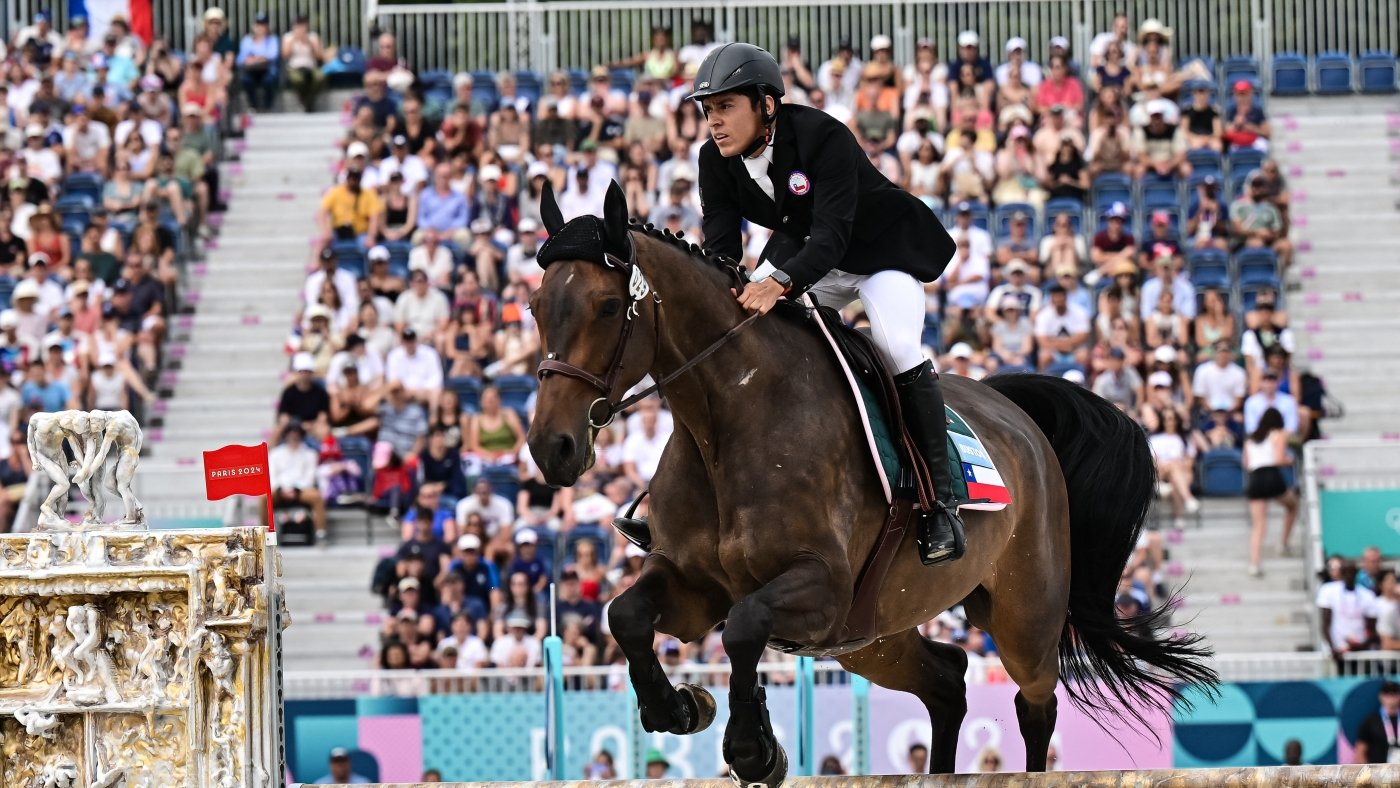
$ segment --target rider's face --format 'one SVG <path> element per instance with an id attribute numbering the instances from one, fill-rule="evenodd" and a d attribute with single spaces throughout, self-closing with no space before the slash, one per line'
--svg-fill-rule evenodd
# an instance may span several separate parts
<path id="1" fill-rule="evenodd" d="M 721 154 L 726 157 L 735 156 L 746 150 L 761 130 L 762 122 L 757 108 L 747 96 L 734 93 L 727 93 L 707 98 L 702 103 L 706 116 L 708 127 Z"/>

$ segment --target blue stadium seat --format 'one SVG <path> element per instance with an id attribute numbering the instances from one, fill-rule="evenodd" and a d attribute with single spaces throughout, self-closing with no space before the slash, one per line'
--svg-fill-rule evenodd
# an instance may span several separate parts
<path id="1" fill-rule="evenodd" d="M 1272 91 L 1275 96 L 1300 96 L 1308 93 L 1308 62 L 1301 54 L 1291 52 L 1277 53 L 1272 60 Z"/>
<path id="2" fill-rule="evenodd" d="M 367 66 L 367 57 L 361 49 L 351 46 L 342 46 L 337 49 L 335 58 L 322 69 L 326 75 L 328 86 L 334 88 L 348 88 L 359 87 L 362 83 Z"/>
<path id="3" fill-rule="evenodd" d="M 11 301 L 13 292 L 17 284 L 17 280 L 11 277 L 0 277 L 0 310 L 11 308 Z"/>
<path id="4" fill-rule="evenodd" d="M 513 505 L 520 487 L 519 471 L 513 466 L 488 466 L 480 476 L 489 481 L 495 493 L 507 498 Z"/>
<path id="5" fill-rule="evenodd" d="M 921 345 L 932 349 L 936 353 L 943 352 L 942 339 L 942 324 L 937 314 L 926 314 L 921 338 Z"/>
<path id="6" fill-rule="evenodd" d="M 62 183 L 61 190 L 65 198 L 85 196 L 91 199 L 92 206 L 100 203 L 103 184 L 102 178 L 93 173 L 77 173 L 67 177 Z"/>
<path id="7" fill-rule="evenodd" d="M 1236 497 L 1243 494 L 1245 480 L 1242 462 L 1242 455 L 1239 450 L 1231 448 L 1217 448 L 1207 451 L 1203 456 L 1201 462 L 1201 490 L 1204 495 L 1220 497 Z"/>
<path id="8" fill-rule="evenodd" d="M 1231 272 L 1229 256 L 1224 252 L 1217 250 L 1203 250 L 1188 254 L 1186 261 L 1191 282 L 1198 288 L 1209 289 L 1229 289 L 1231 282 Z"/>
<path id="9" fill-rule="evenodd" d="M 445 87 L 451 89 L 454 76 L 452 73 L 446 70 L 430 70 L 419 73 L 418 77 L 418 81 L 424 88 L 439 87 Z"/>
<path id="10" fill-rule="evenodd" d="M 1396 58 L 1392 53 L 1385 51 L 1369 51 L 1362 55 L 1359 61 L 1361 93 L 1387 94 L 1396 92 Z"/>
<path id="11" fill-rule="evenodd" d="M 1318 55 L 1316 59 L 1317 93 L 1324 95 L 1348 94 L 1353 92 L 1353 65 L 1350 55 L 1342 52 L 1329 52 Z"/>
<path id="12" fill-rule="evenodd" d="M 1093 205 L 1096 210 L 1102 211 L 1114 202 L 1122 202 L 1131 205 L 1133 192 L 1132 180 L 1126 175 L 1121 173 L 1105 173 L 1096 177 L 1092 183 Z"/>
<path id="13" fill-rule="evenodd" d="M 1167 209 L 1178 210 L 1180 203 L 1180 181 L 1174 178 L 1169 180 L 1162 180 L 1153 178 L 1145 180 L 1142 187 L 1141 206 L 1144 210 L 1149 211 L 1160 209 Z"/>
<path id="14" fill-rule="evenodd" d="M 471 71 L 471 75 L 473 79 L 473 98 L 478 98 L 488 107 L 494 108 L 499 102 L 499 93 L 494 73 L 490 71 Z"/>
<path id="15" fill-rule="evenodd" d="M 1191 165 L 1193 172 L 1193 177 L 1198 176 L 1203 177 L 1208 174 L 1219 176 L 1223 175 L 1223 162 L 1220 152 L 1207 148 L 1202 148 L 1187 151 L 1187 162 Z"/>
<path id="16" fill-rule="evenodd" d="M 1221 67 L 1221 84 L 1228 89 L 1232 89 L 1235 82 L 1239 80 L 1246 80 L 1257 86 L 1259 82 L 1259 65 L 1257 60 L 1251 56 L 1234 56 L 1226 58 Z"/>
<path id="17" fill-rule="evenodd" d="M 588 84 L 588 73 L 579 69 L 570 69 L 566 72 L 568 76 L 570 91 L 575 94 L 582 94 L 587 92 Z"/>
<path id="18" fill-rule="evenodd" d="M 365 277 L 366 273 L 366 257 L 357 240 L 332 242 L 332 250 L 336 258 L 338 267 L 349 272 L 357 278 Z"/>
<path id="19" fill-rule="evenodd" d="M 1083 230 L 1084 218 L 1084 204 L 1075 198 L 1060 197 L 1062 198 L 1053 198 L 1046 202 L 1044 210 L 1045 220 L 1047 227 L 1053 224 L 1054 219 L 1061 214 L 1069 215 L 1074 233 L 1079 233 Z"/>
<path id="20" fill-rule="evenodd" d="M 1257 285 L 1277 287 L 1279 279 L 1277 267 L 1277 258 L 1273 250 L 1266 248 L 1245 248 L 1236 253 L 1234 262 L 1238 281 L 1241 287 Z"/>
<path id="21" fill-rule="evenodd" d="M 1217 87 L 1215 81 L 1203 79 L 1189 79 L 1184 82 L 1179 94 L 1178 103 L 1183 108 L 1189 107 L 1192 103 L 1197 89 L 1204 88 L 1209 91 L 1212 104 L 1218 97 Z"/>
<path id="22" fill-rule="evenodd" d="M 444 108 L 444 112 L 452 106 L 455 102 L 455 93 L 451 87 L 436 86 L 432 86 L 424 89 L 424 99 L 426 104 L 436 107 Z"/>
<path id="23" fill-rule="evenodd" d="M 455 376 L 447 378 L 444 382 L 445 387 L 455 392 L 457 395 L 463 411 L 474 414 L 480 411 L 480 397 L 482 386 L 480 379 L 473 376 Z"/>
<path id="24" fill-rule="evenodd" d="M 1082 366 L 1072 362 L 1057 362 L 1048 365 L 1042 374 L 1055 377 L 1062 377 L 1065 373 L 1073 370 L 1077 370 L 1082 374 L 1087 374 Z"/>
<path id="25" fill-rule="evenodd" d="M 1008 236 L 1011 217 L 1018 211 L 1025 212 L 1029 217 L 1027 236 L 1033 239 L 1039 237 L 1040 228 L 1037 209 L 1033 205 L 1026 203 L 1008 203 L 998 207 L 995 212 L 994 224 L 996 228 L 994 234 L 999 239 Z"/>
<path id="26" fill-rule="evenodd" d="M 390 252 L 389 265 L 389 274 L 407 279 L 409 275 L 408 262 L 412 247 L 411 242 L 406 240 L 385 240 L 382 245 Z"/>
<path id="27" fill-rule="evenodd" d="M 526 405 L 531 395 L 536 391 L 538 384 L 536 378 L 531 375 L 510 375 L 498 377 L 494 380 L 494 384 L 501 396 L 502 404 L 516 411 L 523 419 L 527 416 Z"/>
<path id="28" fill-rule="evenodd" d="M 612 535 L 613 529 L 610 522 L 597 524 L 585 523 L 579 523 L 569 530 L 564 540 L 563 555 L 565 564 L 576 562 L 576 551 L 579 544 L 584 541 L 593 541 L 597 547 L 596 553 L 600 558 L 610 555 L 612 548 Z"/>
<path id="29" fill-rule="evenodd" d="M 1280 283 L 1276 281 L 1271 283 L 1241 285 L 1239 289 L 1239 308 L 1242 312 L 1252 310 L 1260 293 L 1267 291 L 1275 294 L 1279 308 L 1285 308 L 1283 301 L 1283 289 Z"/>
<path id="30" fill-rule="evenodd" d="M 630 69 L 616 69 L 611 71 L 611 88 L 630 94 L 633 90 L 635 83 L 636 76 L 635 72 Z"/>
<path id="31" fill-rule="evenodd" d="M 990 218 L 991 211 L 987 204 L 970 200 L 969 205 L 973 225 L 989 232 L 991 227 Z M 953 216 L 957 208 L 949 211 L 949 219 L 948 226 L 952 226 Z"/>
<path id="32" fill-rule="evenodd" d="M 1228 161 L 1231 181 L 1238 181 L 1260 167 L 1266 157 L 1264 153 L 1252 148 L 1234 148 L 1228 155 Z"/>

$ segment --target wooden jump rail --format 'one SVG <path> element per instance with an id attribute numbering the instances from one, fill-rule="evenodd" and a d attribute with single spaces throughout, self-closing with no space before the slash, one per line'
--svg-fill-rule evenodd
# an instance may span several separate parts
<path id="1" fill-rule="evenodd" d="M 1010 773 L 980 775 L 790 778 L 785 784 L 794 788 L 944 788 L 948 786 L 963 788 L 1047 788 L 1063 786 L 1078 788 L 1323 788 L 1400 786 L 1400 765 L 1317 766 L 1080 772 L 1061 772 L 1040 774 Z M 384 784 L 378 788 L 428 788 L 435 786 L 450 788 L 596 788 L 605 784 L 609 788 L 735 788 L 733 783 L 724 779 L 678 780 L 630 780 L 607 783 L 587 781 L 464 783 L 416 783 Z"/>

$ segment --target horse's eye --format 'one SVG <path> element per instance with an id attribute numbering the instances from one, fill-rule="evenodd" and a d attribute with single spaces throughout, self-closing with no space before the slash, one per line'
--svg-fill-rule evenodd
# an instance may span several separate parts
<path id="1" fill-rule="evenodd" d="M 603 302 L 600 311 L 600 316 L 605 317 L 610 317 L 618 314 L 621 308 L 621 299 L 617 298 L 610 298 Z"/>

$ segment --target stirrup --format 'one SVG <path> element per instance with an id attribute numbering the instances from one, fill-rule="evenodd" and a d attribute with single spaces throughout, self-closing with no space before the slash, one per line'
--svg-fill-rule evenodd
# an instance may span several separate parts
<path id="1" fill-rule="evenodd" d="M 956 502 L 949 504 L 937 500 L 932 510 L 921 513 L 916 535 L 916 541 L 922 563 L 927 566 L 934 566 L 956 560 L 962 557 L 967 549 L 962 521 L 956 509 Z"/>
<path id="2" fill-rule="evenodd" d="M 641 502 L 649 493 L 649 489 L 641 492 L 633 501 L 624 514 L 615 517 L 612 524 L 614 528 L 626 538 L 629 542 L 643 550 L 650 552 L 652 541 L 649 523 L 646 516 L 635 517 L 636 510 Z"/>

